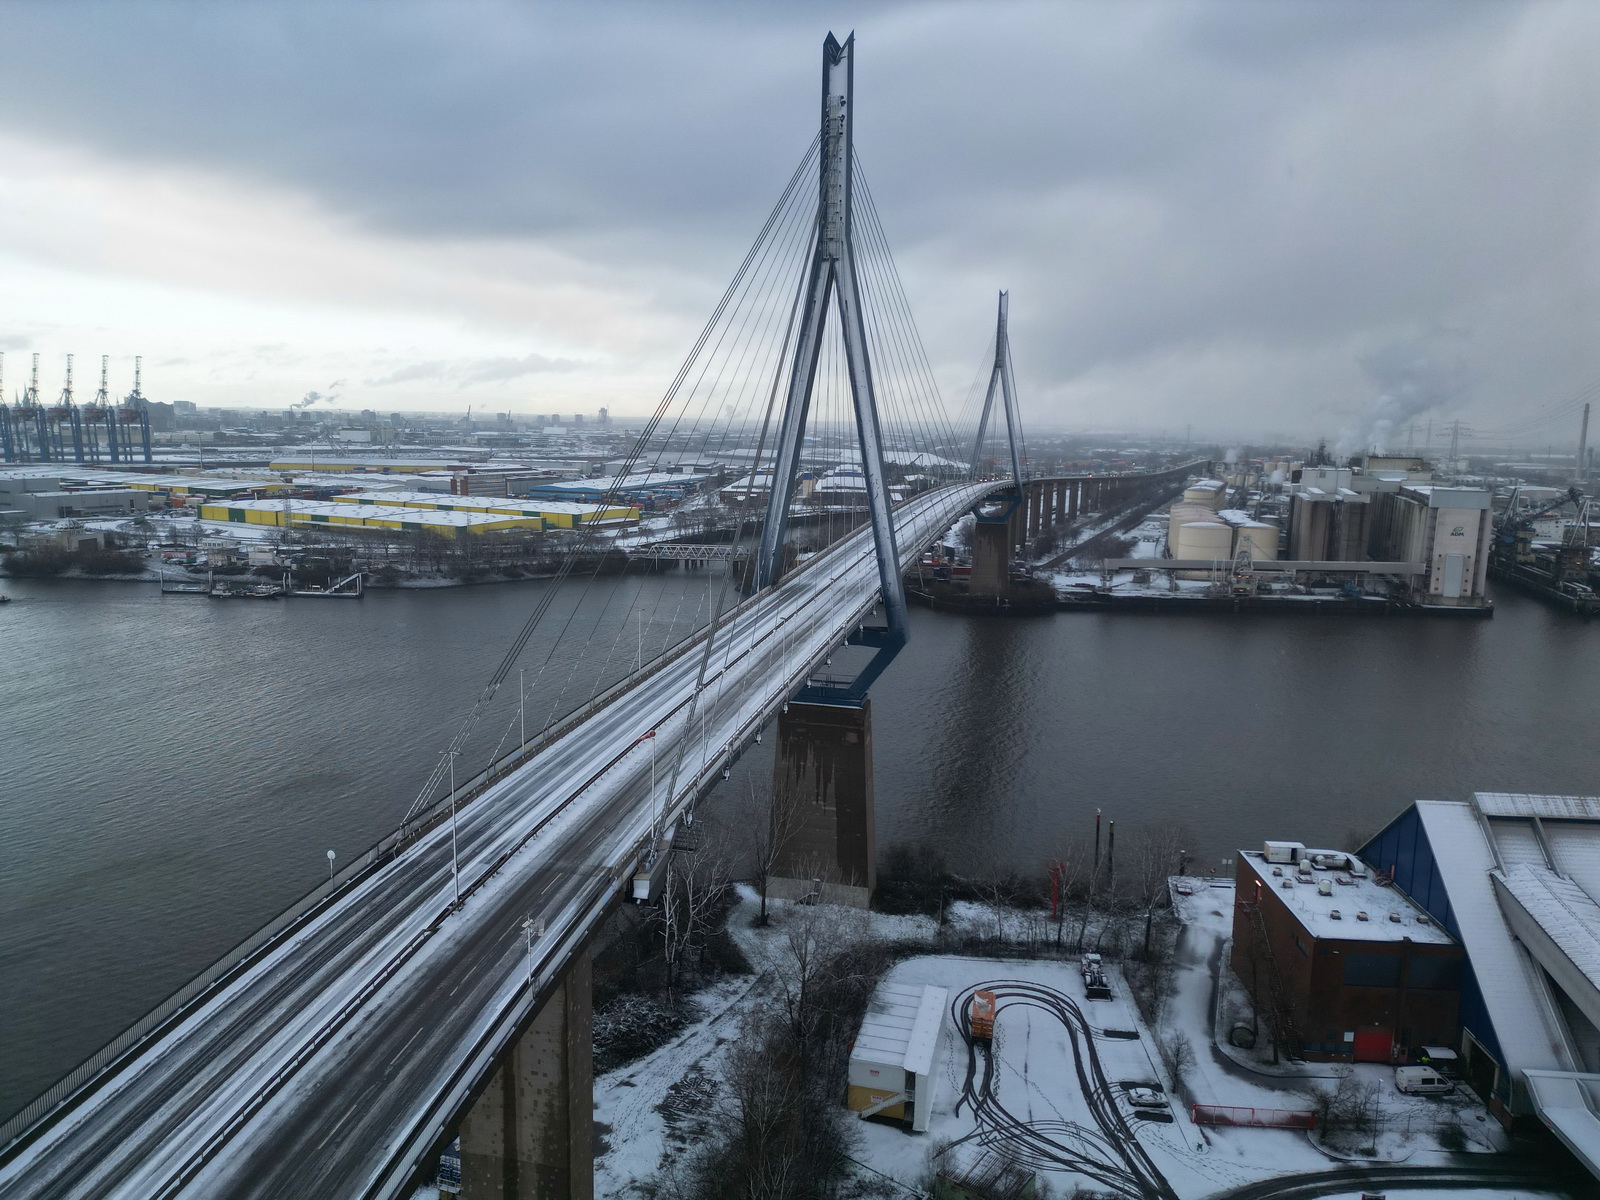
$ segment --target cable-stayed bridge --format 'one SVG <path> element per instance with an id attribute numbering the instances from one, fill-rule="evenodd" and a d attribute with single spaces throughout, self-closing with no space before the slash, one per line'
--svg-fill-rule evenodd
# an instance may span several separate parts
<path id="1" fill-rule="evenodd" d="M 977 438 L 958 433 L 943 410 L 851 147 L 853 41 L 825 44 L 821 132 L 640 441 L 629 465 L 640 470 L 753 444 L 737 535 L 722 570 L 708 573 L 707 617 L 696 631 L 585 705 L 552 722 L 462 793 L 453 783 L 459 754 L 559 589 L 549 586 L 400 830 L 0 1129 L 0 1197 L 387 1197 L 404 1195 L 426 1162 L 458 1131 L 478 1166 L 467 1194 L 582 1196 L 589 1154 L 586 944 L 615 901 L 658 889 L 675 824 L 796 696 L 864 715 L 862 697 L 907 637 L 904 572 L 930 543 L 982 504 L 994 528 L 1021 512 L 1036 523 L 1092 482 L 1104 502 L 1170 486 L 1187 468 L 1134 478 L 1024 481 L 1004 303 Z M 837 461 L 868 522 L 795 568 L 786 529 L 813 461 Z M 809 686 L 821 664 L 850 642 L 874 655 L 835 696 Z M 975 480 L 998 387 L 1005 418 L 1007 477 Z M 840 890 L 871 890 L 870 810 L 863 862 L 831 864 Z M 1004 534 L 976 542 L 1002 581 L 1016 537 Z M 748 562 L 751 592 L 741 599 L 738 562 Z"/>

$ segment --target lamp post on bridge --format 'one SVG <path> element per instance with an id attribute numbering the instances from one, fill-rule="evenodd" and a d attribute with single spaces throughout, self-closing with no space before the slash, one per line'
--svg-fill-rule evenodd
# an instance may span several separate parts
<path id="1" fill-rule="evenodd" d="M 543 936 L 545 924 L 542 918 L 536 919 L 529 917 L 522 922 L 522 928 L 526 936 L 528 959 L 527 981 L 531 991 L 534 981 L 534 962 L 533 947 L 536 939 Z"/>
<path id="2" fill-rule="evenodd" d="M 451 749 L 449 753 L 452 854 L 452 870 L 454 886 L 454 904 L 459 906 L 461 898 L 459 872 L 456 808 L 456 788 L 454 764 L 459 751 Z"/>

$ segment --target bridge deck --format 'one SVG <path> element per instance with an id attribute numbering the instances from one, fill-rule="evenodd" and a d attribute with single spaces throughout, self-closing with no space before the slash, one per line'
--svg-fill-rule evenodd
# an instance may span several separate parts
<path id="1" fill-rule="evenodd" d="M 723 627 L 692 731 L 684 727 L 701 655 L 679 654 L 460 810 L 458 826 L 464 904 L 454 910 L 448 821 L 431 830 L 396 859 L 358 880 L 118 1067 L 11 1148 L 0 1165 L 0 1200 L 22 1197 L 378 1197 L 398 1194 L 420 1156 L 452 1127 L 535 998 L 520 922 L 543 917 L 547 933 L 535 946 L 537 976 L 548 982 L 615 892 L 650 829 L 650 750 L 637 739 L 656 728 L 658 764 L 670 762 L 683 741 L 687 751 L 674 805 L 698 794 L 875 603 L 878 583 L 869 530 L 862 530 L 732 612 Z M 895 513 L 905 564 L 974 502 L 1000 485 L 991 482 L 948 487 L 916 497 Z"/>

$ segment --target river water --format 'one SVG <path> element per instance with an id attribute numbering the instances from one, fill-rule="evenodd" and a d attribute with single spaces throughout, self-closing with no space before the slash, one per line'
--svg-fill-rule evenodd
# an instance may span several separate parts
<path id="1" fill-rule="evenodd" d="M 0 1115 L 15 1110 L 326 875 L 329 847 L 344 861 L 395 827 L 519 626 L 552 583 L 369 593 L 365 599 L 218 603 L 135 584 L 5 580 L 14 603 L 0 607 Z M 1092 834 L 1096 808 L 1132 837 L 1150 823 L 1181 823 L 1197 861 L 1216 866 L 1233 848 L 1276 836 L 1326 845 L 1374 829 L 1415 798 L 1459 798 L 1474 790 L 1597 792 L 1592 717 L 1600 708 L 1600 630 L 1510 593 L 1493 621 L 1078 614 L 1000 621 L 913 610 L 913 641 L 872 691 L 879 847 L 927 841 L 958 871 L 1033 870 L 1070 839 Z M 705 617 L 706 578 L 674 572 L 561 587 L 525 655 L 528 728 L 584 699 Z M 483 764 L 501 737 L 517 738 L 518 676 L 514 670 L 462 759 L 462 774 Z M 736 769 L 725 805 L 747 804 L 747 780 L 770 774 L 770 737 Z"/>

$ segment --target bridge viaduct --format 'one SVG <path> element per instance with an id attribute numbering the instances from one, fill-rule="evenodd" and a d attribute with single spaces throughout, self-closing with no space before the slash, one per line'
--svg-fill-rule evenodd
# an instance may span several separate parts
<path id="1" fill-rule="evenodd" d="M 852 233 L 851 45 L 825 42 L 818 191 L 811 259 L 797 297 L 787 393 L 773 448 L 773 485 L 754 567 L 755 592 L 705 629 L 530 741 L 466 795 L 440 799 L 0 1128 L 0 1199 L 263 1200 L 307 1196 L 386 1200 L 407 1196 L 459 1131 L 463 1195 L 472 1200 L 586 1200 L 594 1194 L 589 942 L 616 902 L 655 895 L 674 852 L 664 835 L 775 718 L 779 722 L 774 806 L 796 814 L 774 892 L 865 904 L 875 883 L 869 686 L 906 639 L 905 572 L 952 523 L 977 508 L 974 584 L 1005 591 L 1016 546 L 1053 525 L 1172 487 L 1187 467 L 1152 475 L 1022 479 L 1003 317 L 990 398 L 1002 381 L 1013 472 L 1007 480 L 949 483 L 891 507 Z M 783 539 L 830 301 L 838 306 L 871 522 L 791 572 L 783 571 Z M 819 678 L 819 669 L 850 645 L 873 655 L 852 680 Z M 663 793 L 656 780 L 656 752 L 679 763 Z"/>

